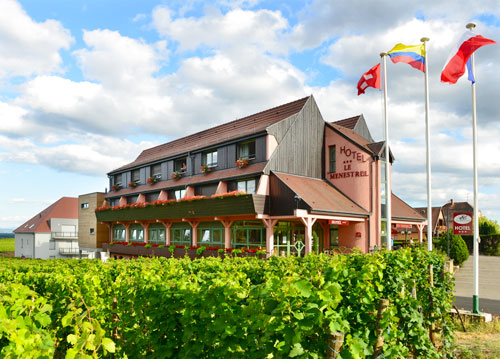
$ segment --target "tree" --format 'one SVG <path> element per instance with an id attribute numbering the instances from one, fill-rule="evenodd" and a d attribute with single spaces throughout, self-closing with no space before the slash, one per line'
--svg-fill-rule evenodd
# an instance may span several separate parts
<path id="1" fill-rule="evenodd" d="M 485 235 L 500 234 L 500 226 L 497 222 L 496 220 L 492 220 L 487 218 L 483 216 L 479 217 L 479 234 L 481 235 Z"/>
<path id="2" fill-rule="evenodd" d="M 450 257 L 456 265 L 460 265 L 468 259 L 469 255 L 468 249 L 466 244 L 461 235 L 453 235 L 453 229 L 450 228 L 449 232 L 450 250 Z M 446 253 L 447 251 L 447 237 L 446 232 L 441 236 L 437 245 L 439 249 Z"/>

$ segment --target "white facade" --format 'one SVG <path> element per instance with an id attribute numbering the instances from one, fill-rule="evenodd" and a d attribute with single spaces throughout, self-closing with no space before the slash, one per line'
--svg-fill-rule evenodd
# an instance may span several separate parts
<path id="1" fill-rule="evenodd" d="M 20 257 L 45 259 L 68 258 L 74 258 L 80 255 L 78 244 L 78 219 L 51 218 L 49 221 L 51 232 L 23 233 L 15 233 L 15 256 Z"/>

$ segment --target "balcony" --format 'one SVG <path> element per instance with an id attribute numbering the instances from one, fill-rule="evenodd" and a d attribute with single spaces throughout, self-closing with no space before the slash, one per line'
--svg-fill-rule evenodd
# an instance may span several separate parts
<path id="1" fill-rule="evenodd" d="M 51 232 L 51 235 L 53 239 L 78 239 L 78 232 Z"/>
<path id="2" fill-rule="evenodd" d="M 97 220 L 101 222 L 140 220 L 145 220 L 177 218 L 189 218 L 240 215 L 264 213 L 266 200 L 266 196 L 246 194 L 247 195 L 232 196 L 216 198 L 209 198 L 193 200 L 185 200 L 169 202 L 163 205 L 156 205 L 148 204 L 144 207 L 130 207 L 118 209 L 107 209 L 96 211 Z"/>
<path id="3" fill-rule="evenodd" d="M 59 254 L 65 256 L 79 256 L 80 254 L 80 249 L 78 248 L 59 248 Z M 88 252 L 84 251 L 81 252 L 82 256 L 88 256 Z"/>

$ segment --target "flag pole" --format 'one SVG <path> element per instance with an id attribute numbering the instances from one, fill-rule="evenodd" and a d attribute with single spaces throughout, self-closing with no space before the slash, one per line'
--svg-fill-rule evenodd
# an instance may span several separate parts
<path id="1" fill-rule="evenodd" d="M 392 250 L 392 244 L 391 237 L 392 233 L 391 222 L 391 198 L 390 169 L 390 160 L 389 156 L 390 152 L 389 147 L 389 132 L 387 110 L 387 89 L 386 66 L 386 59 L 387 53 L 383 52 L 380 55 L 382 59 L 383 63 L 383 76 L 384 98 L 384 115 L 385 137 L 385 175 L 386 179 L 385 183 L 386 201 L 386 245 L 388 250 Z"/>
<path id="2" fill-rule="evenodd" d="M 473 81 L 471 85 L 472 91 L 472 111 L 473 133 L 473 184 L 474 188 L 473 223 L 473 290 L 474 288 L 473 297 L 473 313 L 479 314 L 479 258 L 479 234 L 478 211 L 478 185 L 477 162 L 477 132 L 476 109 L 476 100 L 475 81 Z M 474 75 L 475 69 L 474 53 L 471 54 L 471 66 L 472 72 Z M 476 23 L 470 23 L 465 26 L 471 31 L 476 27 Z"/>
<path id="3" fill-rule="evenodd" d="M 431 187 L 431 169 L 430 146 L 430 137 L 429 114 L 429 98 L 428 75 L 428 66 L 429 62 L 428 58 L 428 54 L 426 46 L 426 42 L 431 39 L 424 37 L 419 40 L 423 43 L 425 56 L 425 114 L 426 136 L 426 161 L 427 183 L 427 231 L 428 251 L 432 251 L 433 248 L 432 237 L 433 228 L 432 223 L 432 210 Z"/>

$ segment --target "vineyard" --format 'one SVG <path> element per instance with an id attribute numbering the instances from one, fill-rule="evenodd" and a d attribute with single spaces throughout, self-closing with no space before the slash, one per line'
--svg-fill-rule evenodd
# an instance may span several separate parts
<path id="1" fill-rule="evenodd" d="M 265 358 L 324 358 L 327 354 L 339 358 L 404 358 L 441 358 L 451 356 L 452 339 L 451 322 L 447 314 L 451 305 L 453 289 L 452 279 L 443 269 L 443 257 L 416 248 L 365 255 L 357 253 L 349 255 L 309 255 L 303 258 L 289 257 L 272 257 L 268 260 L 253 258 L 206 258 L 197 260 L 156 258 L 102 262 L 89 260 L 25 260 L 10 258 L 0 259 L 0 358 Z M 343 340 L 336 354 L 328 343 L 332 333 L 342 333 Z M 381 299 L 388 299 L 387 309 L 381 313 L 377 305 Z"/>

